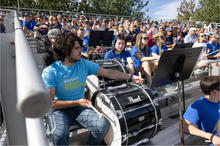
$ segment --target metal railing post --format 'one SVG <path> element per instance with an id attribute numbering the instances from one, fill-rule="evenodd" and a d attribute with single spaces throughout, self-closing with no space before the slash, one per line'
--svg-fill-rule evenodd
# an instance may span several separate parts
<path id="1" fill-rule="evenodd" d="M 15 44 L 16 50 L 15 48 L 16 60 L 16 66 L 17 88 L 18 101 L 17 106 L 18 111 L 24 115 L 26 117 L 33 118 L 44 117 L 51 106 L 51 100 L 46 89 L 43 84 L 39 71 L 35 62 L 34 59 L 33 55 L 27 41 L 24 33 L 21 27 L 16 13 L 15 14 L 14 20 L 15 26 Z"/>

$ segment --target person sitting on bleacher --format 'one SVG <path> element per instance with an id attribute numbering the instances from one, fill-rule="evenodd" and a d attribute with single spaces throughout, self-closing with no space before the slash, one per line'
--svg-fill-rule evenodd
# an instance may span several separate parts
<path id="1" fill-rule="evenodd" d="M 34 33 L 34 27 L 36 24 L 36 22 L 32 20 L 31 21 L 30 14 L 29 13 L 25 13 L 24 15 L 23 28 L 24 32 L 31 37 L 33 37 Z"/>
<path id="2" fill-rule="evenodd" d="M 58 29 L 51 29 L 53 30 L 49 30 L 48 35 L 47 33 L 48 38 L 45 42 L 45 47 L 46 53 L 44 57 L 43 56 L 44 63 L 44 67 L 46 67 L 50 65 L 54 62 L 55 62 L 55 60 L 53 56 L 54 46 L 56 36 L 62 32 Z"/>
<path id="3" fill-rule="evenodd" d="M 212 35 L 209 35 L 209 40 L 207 44 L 207 46 L 206 53 L 209 54 L 208 57 L 208 59 L 215 59 L 220 57 L 219 48 L 220 50 L 219 46 L 216 45 L 216 36 L 214 34 L 210 34 Z"/>
<path id="4" fill-rule="evenodd" d="M 138 34 L 136 38 L 136 43 L 134 47 L 132 48 L 131 53 L 132 58 L 135 70 L 135 74 L 138 74 L 140 71 L 142 75 L 145 76 L 146 80 L 147 80 L 147 84 L 150 86 L 152 82 L 151 75 L 152 71 L 152 67 L 150 61 L 152 60 L 159 59 L 159 57 L 151 57 L 148 49 L 147 44 L 148 37 L 146 33 L 141 32 L 141 33 Z"/>
<path id="5" fill-rule="evenodd" d="M 220 139 L 219 134 L 217 137 L 216 125 L 217 123 L 220 118 L 220 85 L 219 87 L 220 81 L 220 77 L 218 76 L 206 76 L 201 80 L 200 85 L 201 89 L 205 95 L 200 97 L 201 98 L 189 105 L 186 111 L 183 116 L 184 118 L 184 132 L 204 138 L 208 140 L 215 145 L 220 145 Z"/>
<path id="6" fill-rule="evenodd" d="M 48 26 L 45 22 L 45 19 L 43 14 L 41 14 L 37 19 L 37 23 L 34 27 L 34 36 L 35 38 L 38 37 L 42 36 L 46 36 L 48 32 Z"/>
<path id="7" fill-rule="evenodd" d="M 173 33 L 173 29 L 171 27 L 167 27 L 165 30 L 166 36 L 165 43 L 167 47 L 171 49 L 175 46 Z"/>
<path id="8" fill-rule="evenodd" d="M 50 27 L 52 28 L 50 29 L 56 28 L 61 30 L 62 26 L 58 21 L 57 17 L 54 16 L 53 19 L 52 23 Z"/>
<path id="9" fill-rule="evenodd" d="M 164 51 L 168 50 L 168 48 L 165 44 L 165 37 L 162 35 L 164 34 L 158 33 L 154 35 L 153 36 L 153 40 L 154 38 L 155 45 L 149 49 L 149 51 L 152 57 L 153 56 L 157 56 L 159 57 L 162 53 Z"/>
<path id="10" fill-rule="evenodd" d="M 104 57 L 104 60 L 114 59 L 118 59 L 122 61 L 122 63 L 123 63 L 128 66 L 129 72 L 130 74 L 134 74 L 134 72 L 133 61 L 132 61 L 130 52 L 127 50 L 125 50 L 126 44 L 126 40 L 125 36 L 121 35 L 120 35 L 116 36 L 116 37 L 114 41 L 114 45 L 113 49 L 107 52 L 106 53 Z"/>
<path id="11" fill-rule="evenodd" d="M 83 35 L 85 34 L 84 31 L 85 31 L 84 28 L 80 27 L 81 28 L 78 28 L 77 32 L 77 36 L 84 41 L 83 42 L 82 50 L 81 54 L 84 58 L 89 59 L 88 48 L 89 43 L 89 39 L 88 36 Z"/>
<path id="12" fill-rule="evenodd" d="M 184 39 L 184 43 L 194 43 L 196 40 L 196 32 L 195 34 L 196 28 L 190 28 L 188 33 L 185 37 Z"/>
<path id="13" fill-rule="evenodd" d="M 56 126 L 55 130 L 52 135 L 54 144 L 57 145 L 69 145 L 69 130 L 70 126 L 76 123 L 85 128 L 91 131 L 87 145 L 96 145 L 100 144 L 103 140 L 109 128 L 109 124 L 106 118 L 100 118 L 96 112 L 90 108 L 91 106 L 91 101 L 84 96 L 84 92 L 86 84 L 86 79 L 88 75 L 96 75 L 101 76 L 112 79 L 119 80 L 131 80 L 136 83 L 142 83 L 143 79 L 137 76 L 133 75 L 126 74 L 116 70 L 105 69 L 101 67 L 97 64 L 91 61 L 81 58 L 81 49 L 82 41 L 79 37 L 72 33 L 64 33 L 57 35 L 55 40 L 54 51 L 54 56 L 57 60 L 49 66 L 44 69 L 42 75 L 43 80 L 46 87 L 52 100 L 52 114 L 54 118 Z M 52 123 L 48 123 L 52 125 Z"/>

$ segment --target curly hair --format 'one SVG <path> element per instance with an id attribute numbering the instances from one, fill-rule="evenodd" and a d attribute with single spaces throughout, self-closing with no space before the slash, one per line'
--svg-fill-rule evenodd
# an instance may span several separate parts
<path id="1" fill-rule="evenodd" d="M 72 49 L 75 44 L 75 41 L 78 41 L 81 47 L 82 45 L 82 41 L 78 36 L 73 33 L 69 32 L 66 33 L 58 34 L 55 39 L 54 47 L 55 59 L 58 60 L 64 61 L 65 58 L 71 54 Z"/>

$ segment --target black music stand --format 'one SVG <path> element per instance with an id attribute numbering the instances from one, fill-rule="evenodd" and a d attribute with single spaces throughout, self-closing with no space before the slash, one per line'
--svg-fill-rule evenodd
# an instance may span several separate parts
<path id="1" fill-rule="evenodd" d="M 92 47 L 101 46 L 112 46 L 113 33 L 115 32 L 112 31 L 92 31 L 90 32 L 89 41 L 89 46 L 94 46 Z"/>
<path id="2" fill-rule="evenodd" d="M 187 48 L 192 48 L 192 47 L 194 43 L 178 43 L 180 44 L 176 44 L 173 49 L 173 50 Z"/>
<path id="3" fill-rule="evenodd" d="M 112 45 L 113 33 L 115 32 L 111 31 L 92 31 L 90 32 L 89 41 L 89 46 L 90 50 L 88 51 L 90 55 L 89 59 L 92 60 L 103 59 L 106 51 L 105 49 L 103 53 L 103 50 L 101 49 L 99 53 L 94 53 L 96 46 L 100 46 L 102 47 L 100 48 L 107 47 L 112 47 Z"/>
<path id="4" fill-rule="evenodd" d="M 183 146 L 184 142 L 183 127 L 182 106 L 182 102 L 180 88 L 181 84 L 182 86 L 182 96 L 184 100 L 184 83 L 183 81 L 189 78 L 201 53 L 202 47 L 199 48 L 184 48 L 173 50 L 164 51 L 162 54 L 157 68 L 155 74 L 151 87 L 163 86 L 164 85 L 177 82 L 178 83 L 178 87 L 179 107 L 180 125 L 180 129 L 181 143 Z M 183 107 L 185 106 L 184 104 Z"/>

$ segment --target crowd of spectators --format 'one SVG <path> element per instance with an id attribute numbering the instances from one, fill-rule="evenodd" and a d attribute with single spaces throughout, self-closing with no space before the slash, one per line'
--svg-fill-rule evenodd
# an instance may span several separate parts
<path id="1" fill-rule="evenodd" d="M 203 24 L 189 21 L 188 23 L 180 22 L 172 22 L 154 21 L 146 20 L 140 21 L 129 19 L 122 18 L 118 19 L 116 18 L 112 18 L 108 19 L 99 17 L 87 17 L 84 15 L 51 15 L 48 13 L 41 13 L 39 12 L 35 14 L 24 12 L 20 12 L 19 16 L 23 29 L 27 36 L 37 38 L 48 36 L 48 32 L 54 29 L 58 29 L 62 33 L 72 32 L 78 36 L 83 40 L 82 54 L 85 58 L 89 58 L 91 54 L 89 47 L 89 41 L 90 31 L 94 30 L 107 31 L 113 31 L 114 34 L 112 39 L 113 43 L 116 36 L 121 35 L 125 37 L 125 50 L 132 52 L 132 48 L 136 43 L 136 38 L 138 33 L 146 33 L 147 37 L 146 41 L 147 41 L 146 45 L 147 49 L 152 49 L 158 55 L 165 50 L 173 49 L 176 43 L 194 43 L 194 47 L 203 47 L 206 49 L 204 57 L 214 58 L 219 57 L 218 53 L 219 47 L 220 27 L 211 25 L 209 22 Z M 4 34 L 5 30 L 4 17 L 0 15 L 0 32 Z M 204 64 L 200 65 L 204 67 Z M 157 50 L 158 46 L 160 48 Z M 152 56 L 152 53 L 149 55 Z"/>

